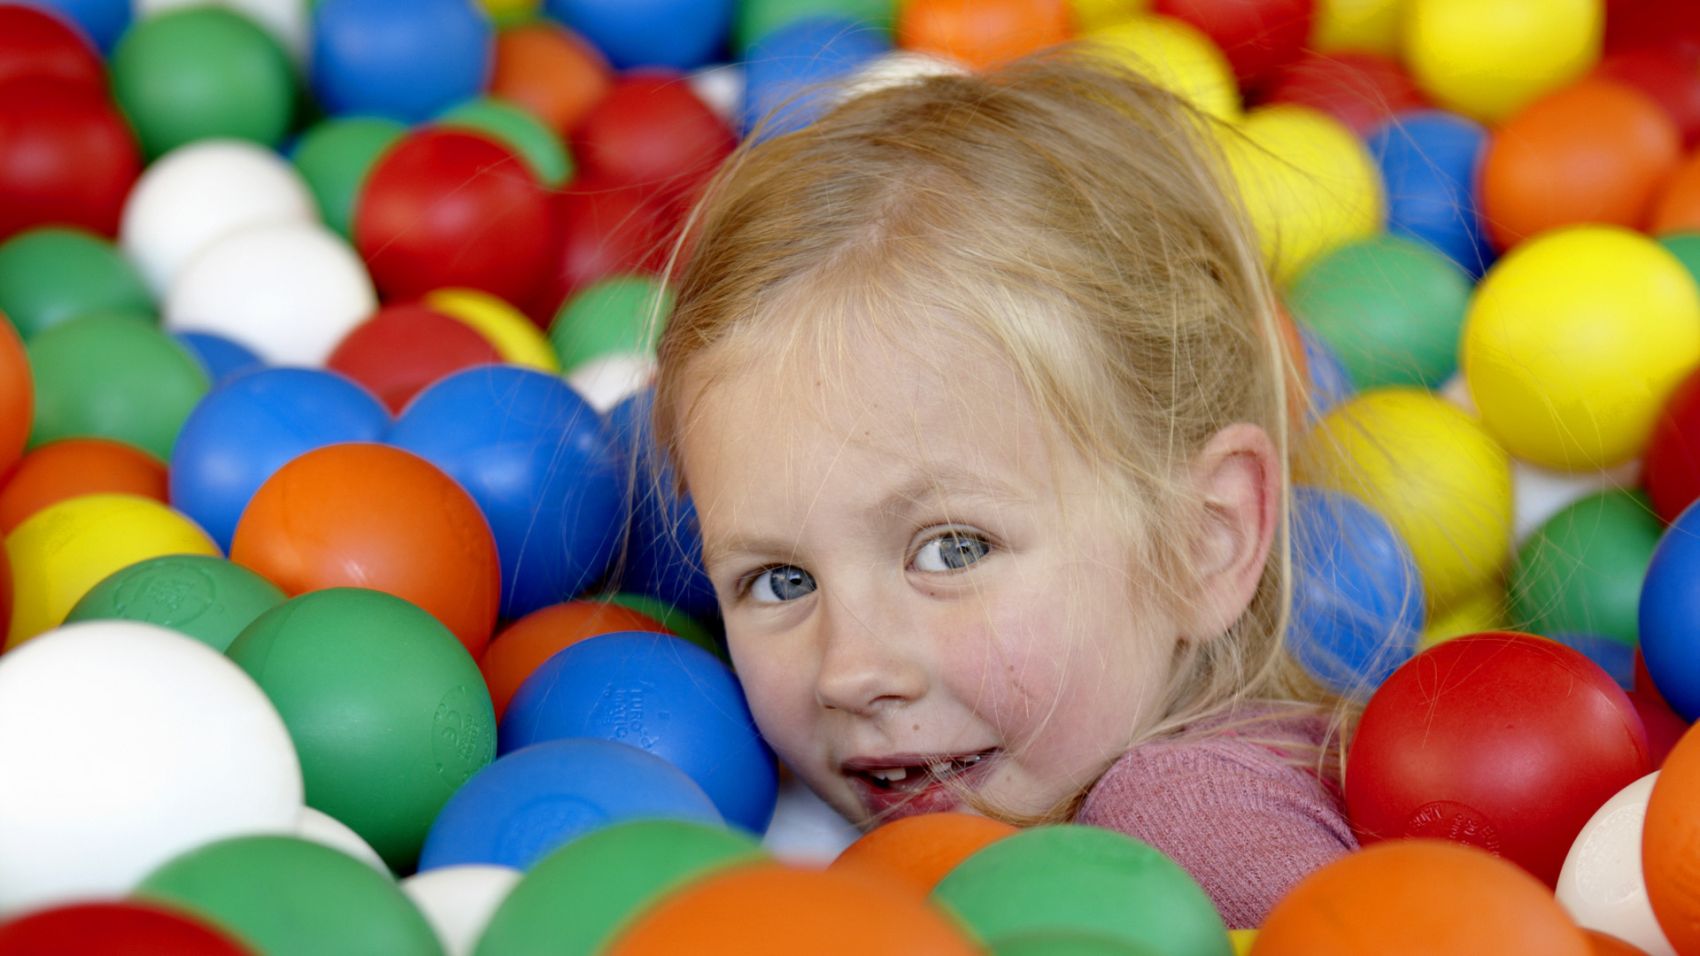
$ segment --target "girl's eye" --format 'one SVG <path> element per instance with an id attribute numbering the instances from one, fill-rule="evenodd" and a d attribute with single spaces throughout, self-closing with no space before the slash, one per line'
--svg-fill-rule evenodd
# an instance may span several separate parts
<path id="1" fill-rule="evenodd" d="M 762 570 L 751 580 L 748 592 L 751 598 L 759 603 L 781 603 L 798 599 L 811 593 L 817 588 L 814 579 L 806 570 L 793 566 L 779 566 Z"/>
<path id="2" fill-rule="evenodd" d="M 914 562 L 918 570 L 930 572 L 948 572 L 961 570 L 980 561 L 991 551 L 991 545 L 984 539 L 971 533 L 954 531 L 939 535 L 927 541 L 916 555 Z"/>

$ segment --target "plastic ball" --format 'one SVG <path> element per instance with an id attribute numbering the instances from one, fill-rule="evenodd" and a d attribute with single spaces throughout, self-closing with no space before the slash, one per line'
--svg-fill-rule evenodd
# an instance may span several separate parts
<path id="1" fill-rule="evenodd" d="M 1506 630 L 1509 626 L 1509 601 L 1506 587 L 1500 579 L 1494 579 L 1476 591 L 1457 600 L 1437 613 L 1431 614 L 1419 642 L 1419 651 L 1453 638 L 1491 631 Z"/>
<path id="2" fill-rule="evenodd" d="M 588 111 L 606 95 L 612 83 L 612 71 L 601 53 L 582 37 L 549 21 L 538 21 L 501 30 L 496 39 L 493 70 L 488 94 L 527 110 L 564 139 Z"/>
<path id="3" fill-rule="evenodd" d="M 348 826 L 328 815 L 309 806 L 304 808 L 292 835 L 329 847 L 365 863 L 387 878 L 393 874 L 376 851 Z"/>
<path id="4" fill-rule="evenodd" d="M 763 861 L 765 854 L 753 839 L 739 831 L 680 820 L 656 819 L 615 824 L 574 839 L 543 858 L 527 872 L 494 913 L 476 951 L 481 956 L 545 956 L 599 953 L 629 920 L 666 895 L 724 868 Z M 576 901 L 571 911 L 559 904 L 564 898 Z M 452 872 L 459 867 L 430 872 Z"/>
<path id="5" fill-rule="evenodd" d="M 1546 636 L 1577 632 L 1603 634 L 1632 649 L 1638 640 L 1637 615 L 1643 580 L 1663 529 L 1645 496 L 1635 491 L 1609 490 L 1586 496 L 1557 513 L 1521 544 L 1509 575 L 1513 619 L 1527 629 Z"/>
<path id="6" fill-rule="evenodd" d="M 739 112 L 741 130 L 747 135 L 757 131 L 761 139 L 805 128 L 833 105 L 835 91 L 827 87 L 850 79 L 858 70 L 891 50 L 889 34 L 845 19 L 802 18 L 775 30 L 750 47 L 745 63 L 745 82 Z"/>
<path id="7" fill-rule="evenodd" d="M 149 874 L 137 889 L 136 899 L 156 902 L 205 918 L 238 935 L 256 951 L 279 956 L 304 956 L 334 952 L 386 953 L 396 956 L 439 956 L 443 951 L 425 918 L 392 880 L 344 853 L 303 838 L 277 835 L 239 836 L 206 844 L 174 858 Z"/>
<path id="8" fill-rule="evenodd" d="M 674 224 L 663 203 L 639 188 L 582 177 L 552 199 L 553 242 L 546 276 L 531 313 L 551 317 L 576 292 L 604 278 L 630 273 L 659 274 L 665 265 Z"/>
<path id="9" fill-rule="evenodd" d="M 656 597 L 691 614 L 707 617 L 717 616 L 719 609 L 717 594 L 705 571 L 696 510 L 687 493 L 682 497 L 675 492 L 673 474 L 655 446 L 649 429 L 654 390 L 646 389 L 627 397 L 608 414 L 617 449 L 631 457 L 622 464 L 622 473 L 631 476 L 630 500 L 634 501 L 631 526 L 621 566 L 621 591 Z"/>
<path id="10" fill-rule="evenodd" d="M 728 667 L 709 653 L 667 634 L 623 632 L 593 637 L 566 648 L 537 669 L 514 695 L 500 726 L 500 751 L 506 754 L 542 741 L 575 738 L 599 738 L 632 745 L 667 760 L 690 776 L 714 802 L 727 822 L 758 834 L 765 832 L 774 811 L 777 789 L 774 759 L 757 731 L 739 684 Z"/>
<path id="11" fill-rule="evenodd" d="M 37 7 L 9 4 L 0 7 L 0 85 L 25 77 L 40 77 L 66 82 L 86 84 L 96 89 L 104 89 L 106 84 L 105 66 L 89 40 L 68 20 Z"/>
<path id="12" fill-rule="evenodd" d="M 470 327 L 493 345 L 505 363 L 555 373 L 561 372 L 560 363 L 549 341 L 532 321 L 520 311 L 498 298 L 476 290 L 447 288 L 437 290 L 424 297 L 423 304 L 437 312 L 455 319 Z"/>
<path id="13" fill-rule="evenodd" d="M 1314 49 L 1325 52 L 1361 51 L 1389 57 L 1399 56 L 1405 0 L 1317 0 L 1311 44 Z"/>
<path id="14" fill-rule="evenodd" d="M 1591 929 L 1584 929 L 1583 933 L 1590 945 L 1592 956 L 1650 956 L 1645 951 L 1614 936 Z"/>
<path id="15" fill-rule="evenodd" d="M 1605 0 L 1606 16 L 1605 47 L 1608 53 L 1668 45 L 1680 49 L 1693 49 L 1700 46 L 1700 9 L 1682 0 Z"/>
<path id="16" fill-rule="evenodd" d="M 241 631 L 261 615 L 286 601 L 283 592 L 251 571 L 215 556 L 178 554 L 144 560 L 116 571 L 91 588 L 66 616 L 67 623 L 101 620 L 127 620 L 157 625 L 201 641 L 216 651 L 225 652 Z"/>
<path id="17" fill-rule="evenodd" d="M 126 197 L 141 171 L 142 158 L 133 134 L 119 110 L 107 99 L 105 90 L 84 83 L 37 76 L 12 80 L 0 87 L 0 241 L 26 229 L 42 225 L 78 226 L 109 237 L 117 232 Z"/>
<path id="18" fill-rule="evenodd" d="M 210 378 L 214 388 L 227 383 L 238 375 L 264 367 L 265 363 L 250 349 L 224 336 L 203 332 L 179 332 L 171 336 L 180 344 L 199 362 Z"/>
<path id="19" fill-rule="evenodd" d="M 1555 885 L 1566 852 L 1591 814 L 1609 797 L 1652 769 L 1644 728 L 1629 699 L 1610 677 L 1577 651 L 1531 635 L 1503 632 L 1452 639 L 1421 653 L 1393 674 L 1368 702 L 1348 753 L 1345 787 L 1347 815 L 1363 844 L 1412 837 L 1439 837 L 1486 849 L 1522 867 L 1549 885 Z"/>
<path id="20" fill-rule="evenodd" d="M 1671 394 L 1660 411 L 1643 456 L 1641 481 L 1660 520 L 1670 524 L 1695 500 L 1700 498 L 1700 367 L 1688 374 Z"/>
<path id="21" fill-rule="evenodd" d="M 1426 956 L 1440 952 L 1454 956 L 1501 956 L 1508 953 L 1539 953 L 1554 956 L 1590 956 L 1590 944 L 1545 886 L 1514 865 L 1474 848 L 1427 840 L 1410 840 L 1376 845 L 1339 859 L 1308 876 L 1272 909 L 1253 944 L 1250 956 L 1352 956 L 1372 952 L 1382 956 Z"/>
<path id="22" fill-rule="evenodd" d="M 1700 508 L 1690 506 L 1669 526 L 1654 552 L 1641 589 L 1638 620 L 1640 645 L 1648 671 L 1659 692 L 1677 714 L 1690 722 L 1700 717 L 1700 645 L 1695 638 L 1695 622 L 1700 619 L 1700 593 L 1693 585 L 1700 572 L 1700 548 L 1693 539 L 1700 531 Z"/>
<path id="23" fill-rule="evenodd" d="M 1555 632 L 1549 639 L 1580 652 L 1609 676 L 1621 688 L 1628 692 L 1633 689 L 1635 648 L 1609 635 L 1573 631 L 1569 632 Z M 1651 752 L 1651 737 L 1649 733 L 1649 747 Z"/>
<path id="24" fill-rule="evenodd" d="M 275 147 L 290 128 L 297 96 L 294 67 L 278 41 L 247 17 L 214 5 L 174 10 L 144 19 L 124 35 L 114 52 L 111 67 L 114 96 L 135 129 L 145 153 L 153 158 L 187 143 L 210 138 L 243 139 Z"/>
<path id="25" fill-rule="evenodd" d="M 1641 841 L 1641 862 L 1648 898 L 1660 928 L 1677 953 L 1690 953 L 1700 946 L 1700 908 L 1696 874 L 1692 865 L 1694 848 L 1700 844 L 1700 830 L 1693 812 L 1695 795 L 1700 785 L 1700 734 L 1691 730 L 1685 734 L 1664 763 L 1647 802 Z"/>
<path id="26" fill-rule="evenodd" d="M 87 311 L 152 311 L 153 301 L 140 276 L 110 241 L 80 229 L 46 227 L 25 231 L 0 244 L 0 308 L 26 340 L 48 327 Z"/>
<path id="27" fill-rule="evenodd" d="M 308 804 L 348 825 L 396 871 L 410 870 L 436 814 L 457 789 L 495 757 L 495 717 L 475 664 L 453 635 L 431 615 L 392 595 L 355 588 L 332 588 L 300 596 L 256 618 L 228 648 L 227 655 L 253 677 L 282 715 L 300 757 Z"/>
<path id="28" fill-rule="evenodd" d="M 184 425 L 171 461 L 170 486 L 172 503 L 199 523 L 221 546 L 229 548 L 243 511 L 266 480 L 287 463 L 308 451 L 339 442 L 377 442 L 387 429 L 390 417 L 371 394 L 334 372 L 309 369 L 283 368 L 259 370 L 239 377 L 211 392 L 193 411 Z"/>
<path id="29" fill-rule="evenodd" d="M 1656 235 L 1700 229 L 1700 160 L 1693 153 L 1678 165 L 1676 169 L 1662 185 L 1653 207 L 1647 231 Z"/>
<path id="30" fill-rule="evenodd" d="M 296 170 L 275 153 L 246 142 L 216 140 L 192 144 L 175 151 L 150 165 L 125 203 L 120 245 L 157 296 L 165 293 L 182 267 L 214 241 L 244 227 L 281 222 L 314 222 L 317 216 L 312 195 Z"/>
<path id="31" fill-rule="evenodd" d="M 1459 358 L 1474 402 L 1487 428 L 1517 457 L 1548 468 L 1579 471 L 1612 467 L 1636 457 L 1646 444 L 1664 401 L 1700 359 L 1700 288 L 1675 256 L 1648 238 L 1615 227 L 1583 226 L 1556 231 L 1525 243 L 1490 270 L 1471 301 Z"/>
<path id="32" fill-rule="evenodd" d="M 1308 52 L 1273 75 L 1264 94 L 1264 102 L 1295 104 L 1312 108 L 1335 117 L 1361 137 L 1395 114 L 1426 107 L 1427 99 L 1395 59 L 1367 52 L 1344 51 L 1331 54 Z"/>
<path id="33" fill-rule="evenodd" d="M 1278 284 L 1290 282 L 1317 257 L 1351 241 L 1369 238 L 1382 232 L 1385 214 L 1380 175 L 1362 142 L 1334 118 L 1305 107 L 1281 104 L 1252 109 L 1239 126 L 1239 135 L 1218 132 L 1234 184 L 1238 187 L 1265 258 Z"/>
<path id="34" fill-rule="evenodd" d="M 0 952 L 12 956 L 47 956 L 69 952 L 95 952 L 144 956 L 247 956 L 251 951 L 242 943 L 222 929 L 171 908 L 126 901 L 73 903 L 32 911 L 0 925 Z"/>
<path id="35" fill-rule="evenodd" d="M 394 423 L 387 441 L 431 461 L 469 491 L 493 529 L 503 568 L 503 616 L 513 618 L 577 595 L 602 578 L 614 556 L 625 517 L 615 460 L 602 419 L 558 376 L 510 366 L 487 366 L 453 374 L 420 393 Z"/>
<path id="36" fill-rule="evenodd" d="M 300 64 L 305 58 L 308 42 L 308 23 L 313 0 L 212 0 L 218 5 L 235 11 L 265 30 L 287 52 L 294 63 Z M 155 16 L 170 11 L 204 4 L 207 0 L 135 0 L 138 19 Z"/>
<path id="37" fill-rule="evenodd" d="M 497 720 L 502 718 L 512 697 L 528 677 L 558 652 L 590 637 L 626 631 L 663 631 L 664 627 L 650 616 L 606 602 L 585 600 L 553 605 L 536 610 L 515 621 L 495 636 L 482 654 L 479 665 L 491 695 Z"/>
<path id="38" fill-rule="evenodd" d="M 24 450 L 34 419 L 34 386 L 27 350 L 10 322 L 0 321 L 0 478 L 8 473 Z"/>
<path id="39" fill-rule="evenodd" d="M 136 447 L 119 442 L 97 438 L 71 438 L 44 444 L 25 455 L 12 472 L 0 480 L 0 534 L 9 533 L 31 515 L 53 504 L 86 494 L 109 493 L 132 495 L 166 503 L 167 473 L 163 463 Z"/>
<path id="40" fill-rule="evenodd" d="M 669 287 L 658 278 L 639 275 L 621 275 L 600 280 L 577 292 L 563 304 L 549 328 L 549 340 L 561 368 L 569 372 L 595 359 L 614 354 L 653 354 L 656 340 L 667 315 L 671 312 L 673 296 Z"/>
<path id="41" fill-rule="evenodd" d="M 837 17 L 881 29 L 889 33 L 897 18 L 898 0 L 741 0 L 737 5 L 733 36 L 733 49 L 740 53 L 773 31 L 799 19 L 815 16 Z"/>
<path id="42" fill-rule="evenodd" d="M 1364 390 L 1399 384 L 1438 388 L 1455 374 L 1459 340 L 1472 288 L 1470 277 L 1455 263 L 1421 243 L 1387 234 L 1346 244 L 1315 258 L 1294 280 L 1284 300 L 1300 323 L 1316 332 L 1343 361 L 1353 383 Z"/>
<path id="43" fill-rule="evenodd" d="M 1157 956 L 1157 951 L 1147 946 L 1133 944 L 1100 935 L 1062 931 L 1040 931 L 1009 936 L 999 940 L 988 949 L 989 956 Z M 1232 951 L 1237 955 L 1241 951 L 1237 948 Z"/>
<path id="44" fill-rule="evenodd" d="M 323 120 L 310 128 L 299 138 L 291 154 L 291 161 L 310 189 L 325 224 L 345 238 L 352 239 L 355 204 L 369 173 L 382 154 L 405 135 L 407 128 L 400 122 L 382 117 L 347 116 Z"/>
<path id="45" fill-rule="evenodd" d="M 572 133 L 571 146 L 586 179 L 637 187 L 670 203 L 693 202 L 697 192 L 735 147 L 736 138 L 732 130 L 691 89 L 679 74 L 664 70 L 653 69 L 630 72 L 616 79 L 608 94 L 582 118 Z"/>
<path id="46" fill-rule="evenodd" d="M 408 134 L 384 153 L 370 172 L 354 213 L 354 239 L 380 291 L 389 299 L 417 297 L 443 286 L 465 286 L 491 292 L 509 301 L 529 301 L 546 267 L 550 229 L 547 194 L 517 154 L 485 137 L 461 131 L 426 128 Z"/>
<path id="47" fill-rule="evenodd" d="M 859 838 L 836 857 L 828 868 L 853 870 L 911 892 L 918 898 L 926 899 L 943 878 L 972 855 L 992 844 L 1019 832 L 1017 828 L 1001 821 L 962 812 L 940 812 L 898 819 L 883 824 Z"/>
<path id="48" fill-rule="evenodd" d="M 1069 40 L 1073 32 L 1068 5 L 1064 0 L 909 0 L 900 5 L 896 28 L 898 44 L 904 48 L 949 57 L 976 68 L 992 67 Z M 771 40 L 780 30 L 774 30 L 763 39 Z"/>
<path id="49" fill-rule="evenodd" d="M 1192 26 L 1174 18 L 1152 15 L 1140 15 L 1121 20 L 1086 35 L 1083 39 L 1096 53 L 1110 58 L 1135 71 L 1151 82 L 1183 98 L 1194 107 L 1218 119 L 1233 120 L 1241 115 L 1240 95 L 1229 61 L 1209 38 Z"/>
<path id="50" fill-rule="evenodd" d="M 489 137 L 520 156 L 540 183 L 550 189 L 557 189 L 569 179 L 573 170 L 573 162 L 565 147 L 563 138 L 523 108 L 489 97 L 465 102 L 439 115 L 434 122 L 437 127 L 464 130 Z"/>
<path id="51" fill-rule="evenodd" d="M 1299 58 L 1311 34 L 1317 0 L 1154 0 L 1153 11 L 1188 22 L 1206 34 L 1226 54 L 1241 88 L 1256 89 L 1271 80 L 1281 69 Z"/>
<path id="52" fill-rule="evenodd" d="M 117 41 L 131 24 L 133 17 L 133 0 L 35 0 L 34 5 L 49 10 L 80 29 L 97 47 L 102 53 L 110 52 Z"/>
<path id="53" fill-rule="evenodd" d="M 1544 94 L 1561 87 L 1585 73 L 1598 59 L 1603 17 L 1601 0 L 1409 0 L 1404 20 L 1403 46 L 1407 64 L 1420 84 L 1440 105 L 1485 123 L 1498 123 Z"/>
<path id="54" fill-rule="evenodd" d="M 1595 75 L 1631 86 L 1652 98 L 1668 114 L 1679 130 L 1685 149 L 1693 147 L 1700 139 L 1700 68 L 1700 50 L 1656 46 L 1608 53 L 1600 62 Z"/>
<path id="55" fill-rule="evenodd" d="M 566 375 L 568 383 L 594 408 L 600 413 L 606 414 L 623 401 L 646 388 L 654 381 L 657 369 L 656 361 L 653 356 L 626 353 L 606 355 L 583 364 Z"/>
<path id="56" fill-rule="evenodd" d="M 983 952 L 949 917 L 898 891 L 847 874 L 762 863 L 724 868 L 697 880 L 662 899 L 626 926 L 605 950 L 608 956 L 665 956 L 686 951 L 705 956 L 729 956 L 767 949 L 774 952 L 806 952 L 820 956 L 858 956 L 865 953 L 869 939 L 891 939 L 931 956 L 965 956 Z"/>
<path id="57" fill-rule="evenodd" d="M 313 7 L 310 83 L 319 101 L 331 115 L 366 114 L 386 117 L 409 123 L 425 120 L 451 105 L 477 95 L 488 80 L 493 46 L 491 23 L 470 0 L 322 0 Z"/>
<path id="58" fill-rule="evenodd" d="M 1609 80 L 1588 79 L 1545 95 L 1511 117 L 1497 130 L 1481 171 L 1482 213 L 1494 241 L 1502 250 L 1539 233 L 1575 223 L 1607 223 L 1638 229 L 1648 220 L 1656 194 L 1680 160 L 1680 133 L 1669 116 L 1641 91 Z"/>
<path id="59" fill-rule="evenodd" d="M 1424 622 L 1424 594 L 1410 550 L 1383 518 L 1363 503 L 1344 494 L 1301 487 L 1293 490 L 1294 585 L 1290 648 L 1310 675 L 1338 694 L 1366 696 L 1414 653 Z"/>
<path id="60" fill-rule="evenodd" d="M 545 0 L 545 12 L 594 43 L 617 70 L 655 66 L 687 70 L 715 60 L 730 31 L 735 4 L 727 0 Z"/>
<path id="61" fill-rule="evenodd" d="M 1307 422 L 1323 415 L 1355 394 L 1356 390 L 1342 361 L 1332 347 L 1313 331 L 1299 327 L 1302 354 L 1307 373 L 1304 414 Z"/>
<path id="62" fill-rule="evenodd" d="M 1043 930 L 1085 931 L 1174 953 L 1224 955 L 1230 951 L 1226 928 L 1212 901 L 1185 870 L 1151 846 L 1118 832 L 1076 825 L 1034 827 L 995 842 L 966 859 L 939 882 L 930 898 L 985 943 L 995 943 L 1002 937 Z"/>
<path id="63" fill-rule="evenodd" d="M 599 599 L 604 603 L 628 609 L 651 618 L 661 623 L 663 629 L 713 653 L 724 661 L 729 659 L 714 633 L 702 623 L 680 608 L 670 602 L 649 595 L 621 592 Z"/>
<path id="64" fill-rule="evenodd" d="M 1496 253 L 1489 243 L 1478 205 L 1480 170 L 1489 140 L 1487 131 L 1472 120 L 1437 109 L 1402 113 L 1368 133 L 1368 146 L 1380 169 L 1388 204 L 1388 232 L 1426 243 L 1477 278 L 1493 263 Z"/>
<path id="65" fill-rule="evenodd" d="M 448 627 L 475 658 L 487 643 L 496 619 L 501 580 L 495 541 L 475 501 L 450 478 L 428 462 L 404 450 L 375 444 L 347 443 L 318 448 L 296 457 L 265 480 L 240 516 L 231 547 L 231 560 L 252 568 L 292 595 L 344 585 L 383 591 L 418 605 Z"/>
<path id="66" fill-rule="evenodd" d="M 447 953 L 470 954 L 478 944 L 491 917 L 520 879 L 520 872 L 506 866 L 466 865 L 441 868 L 414 875 L 401 881 L 401 887 L 429 922 Z"/>
<path id="67" fill-rule="evenodd" d="M 334 348 L 324 364 L 370 390 L 392 413 L 400 413 L 418 394 L 435 383 L 464 369 L 500 362 L 502 357 L 494 345 L 476 330 L 424 305 L 410 303 L 385 306 L 349 331 Z"/>
<path id="68" fill-rule="evenodd" d="M 200 643 L 167 630 L 135 622 L 103 621 L 68 626 L 0 656 L 0 758 L 10 770 L 0 797 L 0 910 L 11 911 L 69 900 L 124 895 L 149 871 L 182 851 L 237 833 L 291 827 L 303 804 L 300 769 L 282 721 L 257 687 L 231 662 Z"/>
<path id="69" fill-rule="evenodd" d="M 1642 832 L 1648 801 L 1659 775 L 1654 772 L 1632 783 L 1604 803 L 1587 822 L 1568 853 L 1556 888 L 1556 897 L 1580 926 L 1605 932 L 1630 943 L 1651 956 L 1676 956 L 1658 925 L 1649 902 L 1641 865 Z"/>
<path id="70" fill-rule="evenodd" d="M 1476 419 L 1437 395 L 1415 389 L 1391 388 L 1364 393 L 1336 407 L 1302 440 L 1295 462 L 1295 480 L 1370 501 L 1412 550 L 1430 610 L 1445 608 L 1498 576 L 1507 563 L 1513 514 L 1510 463 L 1505 453 Z"/>
<path id="71" fill-rule="evenodd" d="M 598 739 L 553 740 L 505 754 L 462 786 L 443 808 L 426 839 L 419 865 L 421 870 L 480 862 L 525 870 L 563 844 L 598 828 L 629 820 L 651 818 L 681 819 L 718 827 L 722 821 L 712 802 L 688 776 L 661 758 L 631 746 Z"/>

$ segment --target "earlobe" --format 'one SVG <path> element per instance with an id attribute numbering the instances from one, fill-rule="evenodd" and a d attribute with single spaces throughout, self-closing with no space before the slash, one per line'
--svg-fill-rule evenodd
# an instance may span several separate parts
<path id="1" fill-rule="evenodd" d="M 1191 471 L 1196 499 L 1201 505 L 1201 520 L 1193 547 L 1195 592 L 1190 636 L 1201 641 L 1223 634 L 1245 611 L 1255 596 L 1272 544 L 1282 488 L 1278 458 L 1272 441 L 1262 427 L 1238 422 L 1217 432 L 1194 458 Z"/>

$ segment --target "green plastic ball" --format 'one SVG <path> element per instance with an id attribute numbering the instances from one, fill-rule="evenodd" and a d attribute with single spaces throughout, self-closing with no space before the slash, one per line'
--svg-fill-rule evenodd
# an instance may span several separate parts
<path id="1" fill-rule="evenodd" d="M 385 954 L 389 956 L 440 956 L 443 950 L 428 922 L 398 886 L 367 864 L 324 845 L 294 837 L 269 835 L 240 837 L 214 842 L 177 857 L 145 877 L 134 894 L 137 898 L 161 902 L 208 919 L 268 956 L 324 956 L 330 954 Z"/>
<path id="2" fill-rule="evenodd" d="M 1700 232 L 1678 232 L 1659 237 L 1657 241 L 1680 260 L 1689 273 L 1700 283 Z"/>
<path id="3" fill-rule="evenodd" d="M 653 354 L 660 323 L 651 323 L 650 316 L 657 295 L 661 295 L 660 312 L 664 316 L 671 310 L 672 293 L 658 278 L 626 275 L 606 278 L 583 289 L 564 302 L 549 328 L 549 338 L 564 371 L 568 373 L 587 362 L 611 354 Z"/>
<path id="4" fill-rule="evenodd" d="M 441 127 L 461 129 L 485 135 L 518 154 L 542 184 L 552 189 L 562 187 L 573 174 L 574 166 L 569 152 L 559 136 L 531 113 L 515 105 L 488 98 L 481 98 L 463 103 L 440 115 L 434 124 Z"/>
<path id="5" fill-rule="evenodd" d="M 1340 247 L 1320 258 L 1295 280 L 1285 299 L 1296 321 L 1318 334 L 1339 356 L 1354 384 L 1361 390 L 1403 385 L 1437 388 L 1455 374 L 1462 327 L 1472 289 L 1470 277 L 1453 262 L 1428 246 L 1397 236 L 1386 234 Z"/>
<path id="6" fill-rule="evenodd" d="M 515 886 L 493 915 L 474 952 L 478 956 L 590 956 L 602 950 L 631 917 L 664 894 L 723 867 L 766 857 L 756 840 L 733 830 L 674 820 L 642 820 L 596 830 L 562 846 L 537 863 Z"/>
<path id="7" fill-rule="evenodd" d="M 633 593 L 620 593 L 602 599 L 610 603 L 624 607 L 650 617 L 670 632 L 714 654 L 723 661 L 727 661 L 726 652 L 712 632 L 693 617 L 669 602 L 653 596 Z"/>
<path id="8" fill-rule="evenodd" d="M 497 727 L 490 696 L 474 660 L 450 631 L 428 613 L 400 598 L 366 589 L 338 588 L 303 594 L 260 616 L 232 642 L 226 654 L 258 683 L 284 719 L 301 760 L 308 805 L 340 820 L 365 840 L 398 872 L 413 868 L 431 823 L 445 802 L 471 776 L 494 759 Z"/>
<path id="9" fill-rule="evenodd" d="M 794 21 L 808 17 L 826 16 L 847 19 L 887 31 L 891 31 L 896 19 L 897 0 L 743 0 L 738 5 L 734 29 L 734 43 L 740 53 L 770 33 Z"/>
<path id="10" fill-rule="evenodd" d="M 205 138 L 236 138 L 276 147 L 289 131 L 297 95 L 295 69 L 278 41 L 249 18 L 219 6 L 197 6 L 170 11 L 142 20 L 125 33 L 113 52 L 110 69 L 114 97 L 130 121 L 146 154 L 153 158 L 184 144 Z"/>
<path id="11" fill-rule="evenodd" d="M 263 613 L 283 603 L 287 596 L 270 582 L 246 568 L 217 557 L 201 555 L 165 555 L 127 566 L 102 580 L 75 605 L 66 619 L 67 623 L 90 620 L 115 619 L 156 624 L 190 636 L 223 653 L 243 629 Z"/>
<path id="12" fill-rule="evenodd" d="M 1519 548 L 1511 571 L 1509 592 L 1513 622 L 1521 628 L 1549 637 L 1564 634 L 1599 634 L 1633 646 L 1638 642 L 1638 618 L 1641 587 L 1664 528 L 1643 492 L 1614 489 L 1590 494 L 1570 504 L 1543 523 Z"/>
<path id="13" fill-rule="evenodd" d="M 1228 932 L 1212 901 L 1184 869 L 1149 845 L 1114 831 L 1086 826 L 1062 825 L 1031 828 L 989 845 L 962 862 L 936 885 L 931 900 L 956 916 L 979 939 L 992 946 L 1005 938 L 1048 932 L 1102 936 L 1151 949 L 1163 956 L 1231 956 L 1233 951 Z"/>
<path id="14" fill-rule="evenodd" d="M 326 224 L 344 237 L 351 239 L 354 210 L 366 177 L 384 151 L 404 135 L 407 128 L 404 124 L 388 118 L 350 116 L 325 120 L 314 126 L 303 135 L 292 155 L 292 162 L 308 184 Z"/>
<path id="15" fill-rule="evenodd" d="M 989 956 L 1162 956 L 1158 951 L 1146 946 L 1093 934 L 1056 932 L 1042 932 L 1006 937 L 991 946 Z"/>
<path id="16" fill-rule="evenodd" d="M 30 447 L 69 437 L 102 437 L 131 444 L 167 463 L 184 420 L 211 387 L 201 363 L 143 314 L 97 312 L 84 314 L 42 330 L 28 343 L 27 350 L 34 381 L 35 420 L 30 438 Z"/>
<path id="17" fill-rule="evenodd" d="M 85 230 L 47 226 L 20 233 L 0 244 L 0 312 L 4 312 L 26 342 L 43 329 L 90 311 L 121 311 L 151 313 L 155 305 L 139 273 L 110 241 Z"/>

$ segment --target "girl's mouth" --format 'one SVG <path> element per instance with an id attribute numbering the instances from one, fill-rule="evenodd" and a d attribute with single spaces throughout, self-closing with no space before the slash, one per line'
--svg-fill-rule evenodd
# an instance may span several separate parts
<path id="1" fill-rule="evenodd" d="M 857 794 L 873 815 L 883 820 L 954 809 L 958 804 L 956 787 L 973 787 L 996 761 L 989 760 L 998 750 L 992 748 L 970 753 L 925 755 L 905 754 L 853 759 L 844 763 L 843 770 Z"/>

